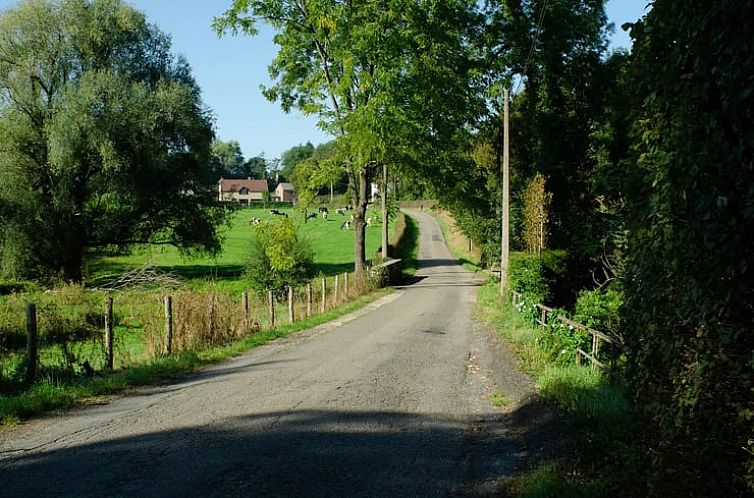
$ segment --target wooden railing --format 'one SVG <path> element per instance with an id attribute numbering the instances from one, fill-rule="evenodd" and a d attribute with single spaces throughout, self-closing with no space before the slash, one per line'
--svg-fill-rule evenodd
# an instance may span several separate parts
<path id="1" fill-rule="evenodd" d="M 591 351 L 587 352 L 579 347 L 576 352 L 576 363 L 581 366 L 583 358 L 587 358 L 590 362 L 591 368 L 598 367 L 605 369 L 606 365 L 597 358 L 603 341 L 619 351 L 623 349 L 623 345 L 620 341 L 601 332 L 567 318 L 567 317 L 557 314 L 556 319 L 563 324 L 587 333 L 591 335 Z M 553 314 L 555 310 L 552 308 L 539 303 L 533 305 L 540 311 L 535 319 L 536 323 L 543 327 L 547 326 L 550 322 L 550 318 Z M 523 296 L 519 293 L 515 291 L 511 291 L 511 299 L 514 306 L 519 307 L 523 302 Z"/>

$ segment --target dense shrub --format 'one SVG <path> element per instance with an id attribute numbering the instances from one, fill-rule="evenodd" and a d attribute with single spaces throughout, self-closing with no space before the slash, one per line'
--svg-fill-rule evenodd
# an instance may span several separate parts
<path id="1" fill-rule="evenodd" d="M 543 274 L 544 268 L 542 260 L 539 256 L 520 253 L 512 256 L 510 261 L 509 272 L 509 281 L 511 289 L 521 294 L 524 300 L 528 303 L 543 303 L 549 299 L 550 294 L 549 285 Z"/>
<path id="2" fill-rule="evenodd" d="M 754 490 L 754 263 L 754 116 L 754 43 L 748 19 L 754 19 L 753 0 L 656 0 L 642 23 L 634 25 L 634 88 L 640 110 L 634 120 L 634 154 L 626 200 L 628 233 L 625 263 L 624 334 L 631 349 L 628 372 L 629 385 L 643 415 L 648 496 L 750 496 Z"/>
<path id="3" fill-rule="evenodd" d="M 545 328 L 542 334 L 538 339 L 541 347 L 549 353 L 549 359 L 550 363 L 560 366 L 570 365 L 575 363 L 576 354 L 578 349 L 588 350 L 591 339 L 591 335 L 584 331 L 556 320 L 551 320 Z M 554 310 L 554 316 L 565 315 L 565 313 L 559 310 Z"/>
<path id="4" fill-rule="evenodd" d="M 260 294 L 264 294 L 269 288 L 281 295 L 288 286 L 296 287 L 310 281 L 314 276 L 315 271 L 313 250 L 308 242 L 298 236 L 296 226 L 288 217 L 276 220 L 263 222 L 255 227 L 256 235 L 252 242 L 250 259 L 246 269 L 246 276 L 252 288 Z"/>
<path id="5" fill-rule="evenodd" d="M 616 288 L 612 288 L 605 289 L 598 289 L 591 291 L 585 290 L 579 293 L 572 320 L 606 333 L 618 334 L 620 331 L 621 320 L 620 319 L 620 308 L 623 303 L 622 293 Z"/>

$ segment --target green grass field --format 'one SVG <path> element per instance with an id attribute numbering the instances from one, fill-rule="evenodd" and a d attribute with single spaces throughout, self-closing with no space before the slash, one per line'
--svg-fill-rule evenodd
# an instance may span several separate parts
<path id="1" fill-rule="evenodd" d="M 131 254 L 119 256 L 92 255 L 87 262 L 86 283 L 93 286 L 99 285 L 131 269 L 140 267 L 148 263 L 159 270 L 174 273 L 184 279 L 226 281 L 237 280 L 242 274 L 250 249 L 250 244 L 254 234 L 254 228 L 249 221 L 255 217 L 265 220 L 277 218 L 265 209 L 246 209 L 235 212 L 229 226 L 222 228 L 223 246 L 222 252 L 216 257 L 203 256 L 193 257 L 183 255 L 173 246 L 143 246 L 135 248 Z M 320 216 L 304 224 L 303 215 L 300 211 L 288 208 L 279 210 L 287 214 L 299 224 L 301 235 L 311 242 L 315 253 L 315 263 L 324 275 L 332 275 L 353 270 L 353 230 L 341 230 L 340 225 L 347 217 L 332 213 L 326 221 Z M 367 227 L 366 243 L 368 260 L 374 255 L 381 244 L 379 224 Z"/>

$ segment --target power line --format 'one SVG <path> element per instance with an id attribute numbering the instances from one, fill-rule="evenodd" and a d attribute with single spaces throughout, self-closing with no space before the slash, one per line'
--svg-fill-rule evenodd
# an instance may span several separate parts
<path id="1" fill-rule="evenodd" d="M 518 92 L 531 64 L 533 54 L 538 44 L 538 40 L 542 29 L 545 14 L 549 0 L 544 0 L 544 2 L 537 22 L 535 35 L 527 57 L 523 72 L 514 92 L 513 95 L 519 94 Z"/>

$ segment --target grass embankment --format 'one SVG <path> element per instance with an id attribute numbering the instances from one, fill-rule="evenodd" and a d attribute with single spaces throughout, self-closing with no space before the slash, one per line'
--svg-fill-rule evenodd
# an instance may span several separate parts
<path id="1" fill-rule="evenodd" d="M 476 272 L 481 270 L 481 253 L 458 228 L 450 213 L 440 208 L 436 208 L 431 211 L 433 215 L 437 220 L 447 245 L 452 255 L 468 270 Z"/>
<path id="2" fill-rule="evenodd" d="M 573 365 L 557 366 L 552 359 L 556 356 L 542 345 L 550 341 L 543 340 L 544 330 L 530 325 L 516 309 L 498 296 L 497 283 L 490 282 L 480 289 L 477 302 L 478 313 L 483 320 L 496 328 L 504 339 L 514 347 L 522 368 L 536 378 L 541 398 L 561 408 L 567 414 L 570 428 L 576 436 L 576 459 L 571 454 L 568 459 L 540 462 L 534 471 L 520 475 L 511 480 L 507 491 L 515 496 L 531 498 L 558 497 L 599 497 L 615 492 L 630 482 L 631 476 L 621 473 L 622 469 L 630 467 L 631 455 L 628 444 L 632 431 L 630 410 L 621 387 L 612 382 L 599 370 Z"/>
<path id="3" fill-rule="evenodd" d="M 419 229 L 416 220 L 402 212 L 399 212 L 395 222 L 389 245 L 393 247 L 394 257 L 398 258 L 402 260 L 402 271 L 404 276 L 413 276 L 417 268 L 417 259 L 419 235 Z"/>

